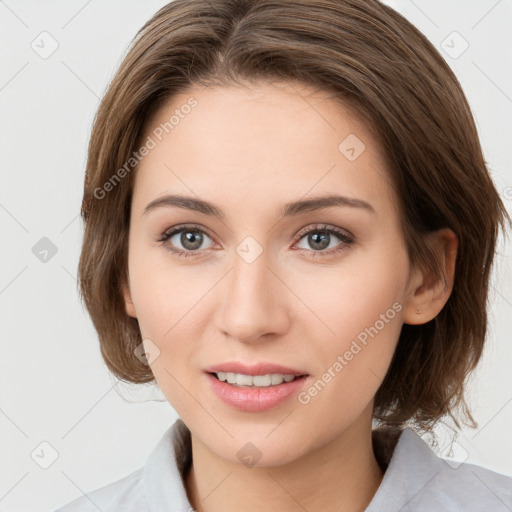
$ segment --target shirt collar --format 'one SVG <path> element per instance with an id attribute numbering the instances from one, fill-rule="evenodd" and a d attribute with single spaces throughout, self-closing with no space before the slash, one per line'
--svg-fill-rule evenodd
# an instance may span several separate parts
<path id="1" fill-rule="evenodd" d="M 437 456 L 415 431 L 409 428 L 405 428 L 398 439 L 382 481 L 377 491 L 365 512 L 391 512 L 399 510 L 404 510 L 408 503 L 427 486 L 440 471 L 439 465 L 444 462 Z"/>
<path id="2" fill-rule="evenodd" d="M 410 427 L 403 430 L 392 429 L 378 433 L 374 432 L 373 441 L 379 463 L 385 470 L 383 479 L 366 512 L 389 512 L 398 510 L 408 504 L 439 472 L 440 460 L 424 441 Z M 191 459 L 190 432 L 182 420 L 178 419 L 165 433 L 150 455 L 143 469 L 142 479 L 144 491 L 150 512 L 167 512 L 171 510 L 178 512 L 190 512 L 192 508 L 188 500 L 183 477 L 188 469 Z"/>
<path id="3" fill-rule="evenodd" d="M 181 419 L 178 419 L 165 433 L 150 455 L 143 469 L 142 480 L 145 495 L 150 512 L 168 512 L 172 510 L 178 512 L 189 512 L 192 508 L 188 500 L 182 474 L 186 460 L 187 453 L 191 453 L 190 438 L 187 428 Z"/>

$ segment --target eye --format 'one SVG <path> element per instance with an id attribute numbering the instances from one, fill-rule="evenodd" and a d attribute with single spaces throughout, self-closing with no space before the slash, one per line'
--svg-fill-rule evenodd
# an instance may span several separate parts
<path id="1" fill-rule="evenodd" d="M 194 226 L 185 225 L 175 227 L 170 231 L 168 231 L 161 234 L 157 241 L 165 245 L 167 250 L 177 254 L 179 257 L 184 256 L 184 257 L 195 256 L 202 250 L 207 248 L 201 247 L 206 237 L 211 239 L 205 231 Z M 180 249 L 178 244 L 182 245 L 183 249 Z M 168 241 L 173 243 L 167 243 Z"/>
<path id="2" fill-rule="evenodd" d="M 308 253 L 308 257 L 327 256 L 347 250 L 354 241 L 353 236 L 338 228 L 326 225 L 317 225 L 307 231 L 302 231 L 299 235 L 299 242 L 305 239 L 313 250 L 301 248 Z M 162 233 L 157 240 L 169 251 L 176 254 L 180 257 L 200 256 L 201 252 L 212 247 L 202 247 L 206 237 L 211 240 L 211 238 L 204 230 L 192 225 L 176 226 L 169 231 Z M 338 239 L 341 243 L 336 244 L 332 247 L 333 238 Z"/>
<path id="3" fill-rule="evenodd" d="M 306 241 L 314 250 L 310 251 L 308 257 L 315 257 L 319 254 L 322 256 L 327 256 L 347 250 L 354 242 L 353 236 L 338 228 L 322 225 L 324 226 L 316 226 L 308 231 L 299 233 L 300 240 L 306 239 Z M 333 237 L 342 242 L 332 246 Z M 330 245 L 332 248 L 328 249 Z M 305 250 L 308 251 L 307 247 Z"/>

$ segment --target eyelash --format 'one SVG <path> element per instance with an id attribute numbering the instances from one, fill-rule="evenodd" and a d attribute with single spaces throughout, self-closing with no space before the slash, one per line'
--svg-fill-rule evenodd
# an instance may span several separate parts
<path id="1" fill-rule="evenodd" d="M 309 234 L 316 233 L 328 234 L 333 235 L 341 240 L 341 247 L 334 248 L 329 250 L 309 251 L 308 257 L 314 258 L 319 254 L 325 257 L 345 251 L 354 243 L 354 238 L 338 228 L 330 227 L 327 225 L 317 225 L 307 231 L 298 233 L 298 239 L 296 243 L 300 241 Z M 207 232 L 192 225 L 178 225 L 170 231 L 162 232 L 157 240 L 163 245 L 176 234 L 186 231 L 198 232 L 204 234 L 212 238 Z M 180 257 L 197 257 L 200 251 L 185 251 L 176 249 L 168 245 L 164 248 Z"/>

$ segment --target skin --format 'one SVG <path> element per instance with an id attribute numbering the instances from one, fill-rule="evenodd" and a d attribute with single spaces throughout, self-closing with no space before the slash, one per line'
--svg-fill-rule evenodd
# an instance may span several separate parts
<path id="1" fill-rule="evenodd" d="M 433 237 L 444 257 L 447 287 L 410 265 L 399 226 L 396 200 L 379 146 L 364 123 L 344 105 L 303 83 L 260 82 L 247 86 L 211 87 L 195 86 L 168 101 L 147 123 L 144 139 L 193 96 L 199 103 L 139 164 L 135 178 L 129 238 L 128 281 L 123 288 L 127 314 L 138 319 L 142 335 L 161 351 L 151 365 L 157 384 L 192 433 L 193 468 L 186 476 L 186 491 L 192 506 L 199 512 L 222 510 L 339 511 L 364 511 L 384 477 L 373 455 L 371 436 L 373 400 L 389 366 L 403 322 L 417 324 L 434 319 L 446 302 L 452 289 L 457 240 L 450 230 L 441 230 Z M 397 302 L 402 308 L 354 358 L 306 405 L 293 396 L 278 407 L 262 412 L 242 412 L 223 403 L 211 390 L 203 369 L 225 361 L 271 362 L 299 369 L 309 374 L 303 390 L 319 379 L 365 328 L 371 326 Z M 334 193 L 367 201 L 375 211 L 339 205 L 283 219 L 279 211 L 286 202 Z M 210 201 L 225 213 L 222 219 L 179 208 L 161 207 L 143 215 L 146 204 L 170 192 Z M 325 224 L 349 232 L 355 239 L 351 245 L 331 234 L 326 250 L 302 234 Z M 157 241 L 161 234 L 184 222 L 206 232 L 198 250 L 178 233 L 164 243 Z M 337 147 L 351 133 L 365 143 L 365 150 L 352 162 Z M 248 235 L 257 241 L 263 253 L 249 264 L 235 249 Z M 241 463 L 236 453 L 249 441 L 261 451 L 261 459 L 251 468 Z M 198 254 L 183 258 L 167 250 L 169 246 Z M 333 247 L 342 249 L 333 255 L 321 255 Z"/>

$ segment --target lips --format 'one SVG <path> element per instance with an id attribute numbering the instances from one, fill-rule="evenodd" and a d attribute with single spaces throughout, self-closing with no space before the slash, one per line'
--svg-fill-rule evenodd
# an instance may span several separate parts
<path id="1" fill-rule="evenodd" d="M 272 363 L 263 362 L 248 364 L 234 361 L 230 361 L 210 366 L 205 369 L 206 381 L 216 396 L 227 405 L 244 412 L 263 412 L 275 408 L 284 403 L 301 390 L 309 381 L 311 377 L 305 370 L 294 368 Z M 217 374 L 222 372 L 226 374 L 240 374 L 248 376 L 261 376 L 277 374 L 296 377 L 290 381 L 284 381 L 278 384 L 267 386 L 240 386 L 219 380 Z"/>
<path id="2" fill-rule="evenodd" d="M 302 376 L 309 375 L 306 371 L 300 369 L 296 369 L 276 364 L 262 362 L 250 365 L 239 362 L 231 361 L 210 366 L 204 370 L 208 373 L 216 373 L 220 372 L 235 373 L 254 376 L 256 375 L 279 374 Z"/>
<path id="3" fill-rule="evenodd" d="M 268 411 L 284 404 L 303 389 L 308 384 L 310 377 L 304 376 L 296 378 L 290 382 L 284 382 L 275 386 L 263 387 L 240 387 L 221 381 L 213 374 L 205 373 L 206 381 L 213 393 L 225 404 L 242 412 L 258 413 Z"/>

